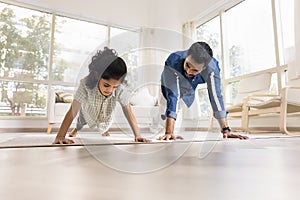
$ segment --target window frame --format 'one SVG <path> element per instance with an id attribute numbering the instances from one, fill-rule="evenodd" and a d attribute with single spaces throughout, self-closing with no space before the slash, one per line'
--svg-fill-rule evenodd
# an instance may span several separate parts
<path id="1" fill-rule="evenodd" d="M 249 76 L 261 73 L 261 72 L 266 71 L 277 74 L 277 94 L 280 94 L 282 88 L 285 87 L 287 81 L 286 78 L 287 64 L 280 65 L 280 58 L 279 45 L 280 39 L 278 35 L 278 27 L 277 23 L 278 23 L 277 17 L 279 14 L 277 10 L 280 10 L 276 7 L 277 5 L 277 0 L 271 0 L 272 17 L 273 29 L 274 44 L 275 56 L 276 62 L 275 60 L 276 65 L 275 67 L 271 67 L 267 69 L 229 78 L 225 78 L 225 70 L 226 66 L 225 59 L 226 53 L 224 49 L 224 44 L 225 40 L 224 31 L 226 25 L 224 18 L 225 12 L 241 3 L 245 1 L 234 1 L 225 5 L 220 6 L 215 9 L 205 16 L 199 19 L 193 21 L 193 25 L 192 30 L 194 40 L 196 37 L 196 32 L 198 27 L 208 22 L 214 18 L 219 16 L 220 21 L 221 41 L 221 52 L 222 60 L 220 66 L 221 67 L 222 85 L 223 94 L 225 103 L 229 102 L 230 98 L 227 92 L 227 88 L 233 83 Z"/>
<path id="2" fill-rule="evenodd" d="M 48 109 L 49 111 L 48 104 L 48 99 L 52 86 L 71 87 L 76 87 L 76 82 L 69 82 L 59 81 L 53 80 L 53 73 L 52 69 L 54 48 L 55 24 L 55 17 L 59 16 L 81 21 L 100 25 L 106 27 L 106 34 L 107 44 L 108 48 L 111 40 L 110 33 L 111 28 L 121 29 L 127 31 L 132 31 L 132 29 L 128 27 L 120 26 L 116 25 L 112 25 L 108 23 L 99 23 L 94 20 L 82 17 L 75 16 L 60 12 L 54 11 L 50 11 L 46 9 L 39 8 L 21 3 L 11 3 L 0 1 L 3 4 L 10 6 L 14 6 L 34 11 L 35 12 L 39 12 L 44 13 L 50 15 L 51 21 L 50 34 L 49 49 L 48 72 L 48 78 L 45 80 L 25 79 L 20 80 L 16 78 L 0 77 L 0 81 L 9 82 L 17 82 L 35 84 L 40 84 L 47 85 L 48 87 L 46 103 L 46 112 L 44 116 L 0 116 L 0 120 L 5 119 L 23 120 L 24 119 L 28 120 L 41 119 L 48 119 Z"/>

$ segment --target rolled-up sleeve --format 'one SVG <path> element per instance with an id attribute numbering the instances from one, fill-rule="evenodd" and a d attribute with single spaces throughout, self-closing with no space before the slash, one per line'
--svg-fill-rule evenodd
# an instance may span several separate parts
<path id="1" fill-rule="evenodd" d="M 179 94 L 177 82 L 177 79 L 175 70 L 167 66 L 165 66 L 161 76 L 161 87 L 164 98 L 165 96 L 167 106 L 166 111 L 166 116 L 169 117 L 176 119 L 177 117 L 177 106 L 179 98 L 178 99 Z"/>
<path id="2" fill-rule="evenodd" d="M 217 65 L 219 64 L 216 62 L 212 62 L 211 65 L 215 65 L 214 66 L 210 68 L 213 69 L 212 71 L 208 73 L 206 79 L 208 92 L 211 105 L 213 110 L 213 114 L 216 119 L 226 118 L 227 117 L 227 113 L 225 109 L 224 103 L 221 86 L 221 80 L 219 67 Z"/>

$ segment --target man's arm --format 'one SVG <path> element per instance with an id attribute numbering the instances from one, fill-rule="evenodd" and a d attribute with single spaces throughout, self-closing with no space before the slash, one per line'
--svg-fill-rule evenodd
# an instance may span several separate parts
<path id="1" fill-rule="evenodd" d="M 159 140 L 180 139 L 184 139 L 180 136 L 176 136 L 174 133 L 175 122 L 177 117 L 177 112 L 179 97 L 179 81 L 175 71 L 166 65 L 165 67 L 161 77 L 161 87 L 164 98 L 165 96 L 166 102 L 166 124 L 165 135 L 158 138 Z"/>
<path id="2" fill-rule="evenodd" d="M 166 126 L 165 135 L 159 137 L 158 139 L 161 140 L 168 140 L 183 139 L 183 137 L 178 135 L 175 135 L 174 132 L 175 123 L 175 119 L 170 117 L 167 117 L 166 120 Z"/>
<path id="3" fill-rule="evenodd" d="M 230 127 L 228 125 L 227 118 L 221 118 L 223 119 L 218 119 L 218 121 L 220 125 L 222 134 L 223 134 L 223 138 L 235 138 L 244 139 L 248 139 L 248 137 L 246 136 L 241 135 L 237 134 L 232 134 L 231 131 Z"/>
<path id="4" fill-rule="evenodd" d="M 224 138 L 234 138 L 247 139 L 249 138 L 245 136 L 232 134 L 228 124 L 227 117 L 227 113 L 225 109 L 224 103 L 221 86 L 221 79 L 220 74 L 219 67 L 217 62 L 212 61 L 210 64 L 215 66 L 211 66 L 211 69 L 213 69 L 213 71 L 207 74 L 206 79 L 209 97 L 212 108 L 214 113 L 213 113 L 215 118 L 217 119 L 221 129 Z"/>
<path id="5" fill-rule="evenodd" d="M 177 76 L 175 70 L 170 67 L 166 66 L 165 65 L 161 78 L 161 90 L 163 95 L 166 100 L 166 117 L 171 117 L 175 119 L 177 118 L 177 109 L 179 98 L 179 85 L 178 74 Z"/>

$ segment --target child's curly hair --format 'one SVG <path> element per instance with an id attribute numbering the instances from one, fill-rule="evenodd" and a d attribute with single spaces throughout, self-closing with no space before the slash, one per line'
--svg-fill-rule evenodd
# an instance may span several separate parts
<path id="1" fill-rule="evenodd" d="M 113 49 L 109 49 L 108 47 L 104 47 L 103 51 L 99 50 L 92 58 L 92 60 L 88 67 L 89 67 L 89 74 L 87 78 L 86 84 L 88 88 L 93 89 L 97 84 L 100 78 L 107 79 L 105 80 L 113 79 L 123 81 L 126 75 L 127 71 L 127 67 L 125 62 L 122 58 L 118 57 L 117 52 Z"/>

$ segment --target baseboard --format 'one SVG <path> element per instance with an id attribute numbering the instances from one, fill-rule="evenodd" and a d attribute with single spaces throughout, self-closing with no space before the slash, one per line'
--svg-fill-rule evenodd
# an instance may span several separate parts
<path id="1" fill-rule="evenodd" d="M 0 128 L 0 133 L 12 133 L 31 132 L 43 132 L 47 133 L 47 128 Z M 203 132 L 208 131 L 208 128 L 204 127 L 184 127 L 186 128 L 176 129 L 176 131 L 198 131 Z M 253 130 L 260 130 L 268 132 L 275 132 L 280 130 L 278 128 L 278 130 L 271 127 L 253 127 Z M 113 127 L 115 128 L 110 128 L 109 131 L 114 132 L 122 132 L 133 131 L 129 128 L 119 128 Z M 294 132 L 296 131 L 300 132 L 300 127 L 291 127 L 287 129 Z M 84 128 L 80 131 L 83 132 L 95 132 L 95 130 L 88 128 Z M 141 133 L 146 132 L 151 132 L 150 128 L 140 128 Z M 240 127 L 231 127 L 233 131 L 238 132 L 242 132 Z M 56 134 L 59 128 L 53 128 L 51 133 L 54 134 Z M 219 129 L 217 127 L 210 131 L 219 131 Z M 68 130 L 70 131 L 73 129 L 71 128 Z"/>
<path id="2" fill-rule="evenodd" d="M 47 128 L 0 128 L 0 133 L 15 133 L 32 132 L 43 132 L 47 133 Z M 109 131 L 114 132 L 122 132 L 133 131 L 129 128 L 110 128 Z M 79 132 L 98 132 L 93 129 L 88 128 L 84 128 Z M 51 134 L 55 134 L 57 133 L 59 129 L 58 127 L 53 127 L 55 128 L 52 128 Z M 143 132 L 149 132 L 150 130 L 150 128 L 140 128 L 140 131 Z M 67 131 L 70 131 L 74 128 L 71 128 Z"/>
<path id="3" fill-rule="evenodd" d="M 0 133 L 13 133 L 28 132 L 43 132 L 47 133 L 47 128 L 0 128 Z"/>

